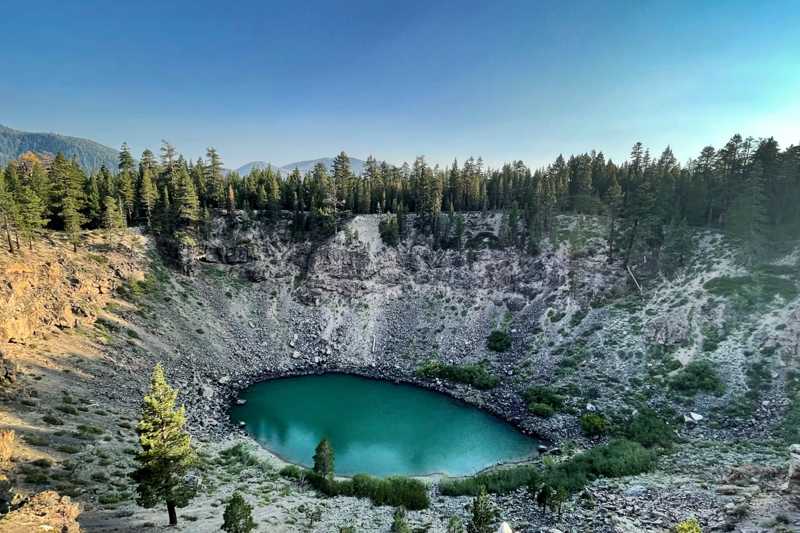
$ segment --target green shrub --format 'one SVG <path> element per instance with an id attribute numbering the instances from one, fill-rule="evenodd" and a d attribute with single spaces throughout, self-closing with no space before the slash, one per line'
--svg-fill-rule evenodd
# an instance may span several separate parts
<path id="1" fill-rule="evenodd" d="M 289 479 L 296 480 L 300 479 L 301 477 L 305 475 L 305 470 L 295 465 L 287 465 L 280 470 L 279 473 L 281 476 Z"/>
<path id="2" fill-rule="evenodd" d="M 477 496 L 482 485 L 488 492 L 496 494 L 504 494 L 509 493 L 521 487 L 527 486 L 540 470 L 535 466 L 523 465 L 487 472 L 464 478 L 451 480 L 445 479 L 440 484 L 440 492 L 447 496 L 458 496 L 462 495 Z"/>
<path id="3" fill-rule="evenodd" d="M 670 387 L 674 390 L 689 396 L 692 396 L 700 392 L 710 393 L 721 395 L 726 388 L 718 376 L 712 363 L 706 360 L 695 360 L 688 364 L 671 378 L 670 383 Z"/>
<path id="4" fill-rule="evenodd" d="M 736 277 L 729 277 L 725 276 L 712 279 L 704 284 L 704 288 L 713 295 L 723 297 L 733 302 L 734 305 L 741 309 L 748 310 L 770 303 L 777 295 L 787 302 L 798 295 L 798 286 L 793 280 L 770 273 L 769 269 L 765 270 L 762 267 L 762 272 L 758 272 L 752 275 Z"/>
<path id="5" fill-rule="evenodd" d="M 502 494 L 507 493 L 527 485 L 539 503 L 543 505 L 552 503 L 553 499 L 562 498 L 580 491 L 592 480 L 603 477 L 619 477 L 639 474 L 651 470 L 655 464 L 656 453 L 646 449 L 638 443 L 616 438 L 605 445 L 598 446 L 558 463 L 553 464 L 541 469 L 531 466 L 519 466 L 456 480 L 445 480 L 440 485 L 441 494 L 449 496 L 478 495 L 481 486 L 491 493 Z"/>
<path id="6" fill-rule="evenodd" d="M 563 407 L 564 400 L 562 396 L 556 392 L 556 390 L 547 386 L 534 386 L 527 389 L 523 396 L 528 405 L 529 410 L 538 416 L 545 417 L 551 416 Z"/>
<path id="7" fill-rule="evenodd" d="M 500 330 L 493 330 L 487 338 L 487 348 L 492 351 L 497 352 L 507 352 L 511 347 L 511 337 L 506 331 Z"/>
<path id="8" fill-rule="evenodd" d="M 393 521 L 390 530 L 391 533 L 411 533 L 411 530 L 408 524 L 406 517 L 406 513 L 405 508 L 399 507 L 395 509 L 393 516 Z"/>
<path id="9" fill-rule="evenodd" d="M 623 435 L 628 439 L 649 448 L 658 446 L 664 448 L 670 448 L 675 438 L 675 434 L 674 430 L 668 422 L 654 411 L 650 409 L 642 409 L 630 422 L 624 430 Z"/>
<path id="10" fill-rule="evenodd" d="M 50 415 L 46 415 L 42 417 L 43 422 L 44 422 L 50 425 L 63 425 L 64 421 L 54 416 Z"/>
<path id="11" fill-rule="evenodd" d="M 529 410 L 535 415 L 544 418 L 548 418 L 554 415 L 555 411 L 552 406 L 544 403 L 533 403 L 529 405 Z"/>
<path id="12" fill-rule="evenodd" d="M 700 525 L 696 518 L 691 518 L 681 522 L 674 527 L 674 533 L 702 533 Z"/>
<path id="13" fill-rule="evenodd" d="M 432 379 L 438 378 L 470 385 L 482 390 L 486 390 L 496 387 L 500 380 L 480 364 L 450 365 L 431 360 L 424 363 L 419 367 L 416 372 L 419 376 Z"/>
<path id="14" fill-rule="evenodd" d="M 259 466 L 261 462 L 244 443 L 239 443 L 219 452 L 219 462 L 225 466 L 245 468 Z"/>
<path id="15" fill-rule="evenodd" d="M 221 529 L 227 533 L 247 533 L 257 528 L 257 526 L 252 517 L 252 506 L 248 504 L 240 492 L 236 491 L 232 496 L 225 508 L 223 517 L 224 521 Z"/>
<path id="16" fill-rule="evenodd" d="M 427 508 L 430 504 L 425 484 L 418 480 L 402 477 L 377 478 L 364 474 L 358 474 L 349 480 L 339 481 L 320 476 L 312 471 L 307 471 L 307 478 L 314 488 L 329 496 L 349 496 L 369 498 L 375 506 L 386 505 L 396 507 L 401 506 L 410 510 L 418 510 Z"/>
<path id="17" fill-rule="evenodd" d="M 586 452 L 578 455 L 570 461 L 575 463 L 592 477 L 619 477 L 639 474 L 651 470 L 655 464 L 656 454 L 646 449 L 638 443 L 623 439 L 616 439 L 603 446 L 597 446 Z"/>
<path id="18" fill-rule="evenodd" d="M 52 465 L 52 461 L 46 458 L 40 458 L 30 462 L 30 464 L 38 468 L 47 469 L 51 467 Z"/>
<path id="19" fill-rule="evenodd" d="M 32 469 L 24 473 L 24 481 L 27 483 L 37 485 L 42 485 L 48 483 L 48 477 L 47 473 L 41 470 L 36 470 Z"/>
<path id="20" fill-rule="evenodd" d="M 596 437 L 607 433 L 609 426 L 607 419 L 602 415 L 594 413 L 584 414 L 580 419 L 580 423 L 583 433 L 590 437 Z"/>
<path id="21" fill-rule="evenodd" d="M 397 247 L 400 239 L 400 229 L 396 215 L 390 215 L 385 218 L 380 220 L 379 225 L 379 233 L 382 240 L 387 246 Z"/>

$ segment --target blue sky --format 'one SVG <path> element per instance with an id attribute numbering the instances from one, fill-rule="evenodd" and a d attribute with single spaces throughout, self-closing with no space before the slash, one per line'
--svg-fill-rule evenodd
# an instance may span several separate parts
<path id="1" fill-rule="evenodd" d="M 230 168 L 258 158 L 279 163 L 330 155 L 343 149 L 355 157 L 374 156 L 398 163 L 421 154 L 440 164 L 478 154 L 494 166 L 520 158 L 535 167 L 551 161 L 557 154 L 599 149 L 615 159 L 624 158 L 638 139 L 657 152 L 670 143 L 681 161 L 693 156 L 706 144 L 721 145 L 732 133 L 776 137 L 783 145 L 800 142 L 800 4 L 796 1 L 623 1 L 619 2 L 455 1 L 334 1 L 270 2 L 244 1 L 131 2 L 39 0 L 6 6 L 0 25 L 0 124 L 23 130 L 50 131 L 91 138 L 114 147 L 126 140 L 137 153 L 166 139 L 194 158 L 213 144 Z"/>

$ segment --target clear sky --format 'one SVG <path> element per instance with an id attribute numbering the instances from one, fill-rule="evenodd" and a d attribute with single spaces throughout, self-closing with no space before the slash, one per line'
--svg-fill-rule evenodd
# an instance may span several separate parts
<path id="1" fill-rule="evenodd" d="M 722 145 L 733 133 L 776 137 L 782 145 L 800 143 L 800 1 L 622 1 L 618 2 L 378 0 L 340 1 L 296 0 L 291 2 L 190 0 L 184 1 L 41 0 L 7 3 L 0 18 L 0 124 L 28 131 L 50 131 L 90 138 L 114 147 L 127 140 L 137 154 L 167 138 L 188 156 L 197 157 L 213 144 L 231 169 L 251 160 L 267 160 L 280 164 L 334 154 L 343 149 L 355 157 L 374 156 L 397 163 L 422 155 L 440 164 L 478 154 L 494 166 L 518 158 L 535 167 L 550 161 L 558 154 L 600 149 L 615 159 L 624 158 L 637 139 L 657 152 L 670 143 L 681 161 L 696 155 L 704 144 Z"/>

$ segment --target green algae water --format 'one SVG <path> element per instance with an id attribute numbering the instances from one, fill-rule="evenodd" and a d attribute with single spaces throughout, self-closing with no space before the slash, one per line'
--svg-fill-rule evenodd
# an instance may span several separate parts
<path id="1" fill-rule="evenodd" d="M 275 379 L 255 384 L 240 394 L 247 404 L 233 407 L 231 415 L 234 422 L 244 421 L 248 433 L 263 446 L 290 462 L 310 467 L 316 445 L 323 437 L 329 439 L 335 451 L 335 471 L 341 475 L 365 473 L 379 476 L 394 475 L 421 475 L 441 473 L 453 476 L 471 474 L 496 463 L 520 460 L 534 455 L 538 443 L 500 420 L 478 409 L 438 393 L 412 386 L 339 374 L 320 375 Z"/>

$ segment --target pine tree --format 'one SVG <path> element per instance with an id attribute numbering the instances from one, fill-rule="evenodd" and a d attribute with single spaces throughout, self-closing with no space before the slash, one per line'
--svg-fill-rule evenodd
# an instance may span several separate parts
<path id="1" fill-rule="evenodd" d="M 333 449 L 329 441 L 325 438 L 323 438 L 316 447 L 313 459 L 314 461 L 313 471 L 317 474 L 324 478 L 332 479 L 334 474 L 334 463 L 335 461 Z"/>
<path id="2" fill-rule="evenodd" d="M 44 227 L 49 220 L 44 216 L 46 209 L 45 205 L 32 187 L 26 184 L 21 190 L 18 198 L 20 230 L 24 238 L 28 240 L 29 247 L 32 251 L 32 242 L 34 233 Z"/>
<path id="3" fill-rule="evenodd" d="M 465 228 L 465 223 L 463 215 L 457 214 L 455 217 L 454 240 L 454 248 L 459 251 L 463 250 L 464 243 L 463 243 Z"/>
<path id="4" fill-rule="evenodd" d="M 101 198 L 98 183 L 98 174 L 92 174 L 89 178 L 86 184 L 86 210 L 88 217 L 88 222 L 92 228 L 99 227 L 102 223 L 102 213 Z"/>
<path id="5" fill-rule="evenodd" d="M 665 231 L 665 241 L 660 265 L 665 274 L 670 275 L 678 269 L 686 266 L 693 255 L 694 245 L 689 228 L 685 219 L 681 220 L 670 224 Z"/>
<path id="6" fill-rule="evenodd" d="M 60 152 L 55 158 L 50 168 L 50 178 L 53 185 L 50 203 L 54 212 L 58 214 L 66 227 L 66 221 L 64 215 L 66 203 L 71 203 L 71 208 L 80 213 L 85 208 L 85 198 L 84 185 L 86 180 L 80 167 L 73 161 L 66 159 Z"/>
<path id="7" fill-rule="evenodd" d="M 152 214 L 154 207 L 155 209 L 158 193 L 153 178 L 153 174 L 151 169 L 147 167 L 142 168 L 139 190 L 139 197 L 138 202 L 141 209 L 144 213 L 147 228 L 150 228 L 152 224 Z"/>
<path id="8" fill-rule="evenodd" d="M 488 497 L 485 487 L 481 486 L 478 494 L 474 499 L 471 506 L 471 516 L 467 528 L 468 533 L 493 533 L 493 524 L 496 517 L 496 513 Z"/>
<path id="9" fill-rule="evenodd" d="M 464 533 L 464 529 L 462 521 L 458 516 L 453 516 L 448 520 L 446 533 Z"/>
<path id="10" fill-rule="evenodd" d="M 123 206 L 124 214 L 127 220 L 132 220 L 134 207 L 135 193 L 133 174 L 127 170 L 122 170 L 118 176 L 118 181 L 117 190 Z"/>
<path id="11" fill-rule="evenodd" d="M 323 235 L 329 235 L 336 232 L 336 189 L 335 184 L 322 163 L 317 163 L 313 169 L 311 174 L 312 196 L 312 205 L 311 203 L 313 222 Z"/>
<path id="12" fill-rule="evenodd" d="M 103 208 L 102 227 L 107 230 L 111 231 L 120 229 L 125 227 L 125 219 L 119 202 L 110 196 L 105 196 L 103 203 Z"/>
<path id="13" fill-rule="evenodd" d="M 622 190 L 617 180 L 616 175 L 612 175 L 610 179 L 608 188 L 605 197 L 605 202 L 609 217 L 608 256 L 608 262 L 612 263 L 614 259 L 614 254 L 615 250 L 614 245 L 618 238 L 617 234 L 618 230 L 617 228 L 619 213 L 621 207 L 622 195 Z"/>
<path id="14" fill-rule="evenodd" d="M 206 154 L 208 161 L 205 173 L 207 181 L 208 197 L 207 199 L 210 204 L 221 208 L 225 202 L 225 198 L 226 190 L 224 186 L 224 180 L 223 163 L 218 153 L 214 147 L 208 147 Z"/>
<path id="15" fill-rule="evenodd" d="M 225 508 L 223 516 L 223 524 L 221 530 L 227 533 L 248 533 L 256 528 L 256 524 L 253 520 L 252 515 L 252 507 L 246 501 L 240 492 L 235 491 Z"/>
<path id="16" fill-rule="evenodd" d="M 126 142 L 123 142 L 120 149 L 118 160 L 118 169 L 120 173 L 127 172 L 132 175 L 135 169 L 134 160 L 132 156 L 129 148 Z"/>
<path id="17" fill-rule="evenodd" d="M 186 476 L 197 460 L 191 444 L 191 439 L 185 428 L 185 407 L 176 408 L 177 392 L 167 383 L 164 371 L 161 365 L 157 364 L 153 371 L 149 392 L 143 398 L 141 418 L 137 426 L 137 432 L 142 450 L 135 457 L 139 465 L 132 475 L 137 484 L 137 503 L 146 508 L 151 508 L 161 503 L 166 503 L 168 511 L 170 525 L 177 525 L 176 507 L 185 507 L 196 491 L 186 480 Z"/>
<path id="18" fill-rule="evenodd" d="M 62 203 L 62 207 L 61 216 L 64 222 L 64 228 L 69 241 L 73 246 L 73 251 L 77 253 L 77 248 L 80 242 L 80 234 L 81 226 L 84 222 L 83 218 L 77 208 L 76 201 L 73 197 L 68 196 Z"/>
<path id="19" fill-rule="evenodd" d="M 0 175 L 0 218 L 3 224 L 3 228 L 6 238 L 10 254 L 14 252 L 14 248 L 11 236 L 11 231 L 12 225 L 17 219 L 17 207 L 13 192 L 9 185 L 8 172 L 2 172 Z"/>
<path id="20" fill-rule="evenodd" d="M 177 171 L 178 189 L 175 201 L 179 224 L 191 226 L 197 223 L 199 219 L 199 201 L 195 189 L 193 181 L 186 170 L 182 167 Z"/>
<path id="21" fill-rule="evenodd" d="M 735 198 L 727 217 L 726 229 L 730 236 L 738 242 L 740 261 L 746 266 L 751 267 L 765 258 L 767 251 L 767 227 L 768 219 L 765 207 L 765 198 L 760 165 L 756 163 L 747 175 L 739 193 Z"/>

